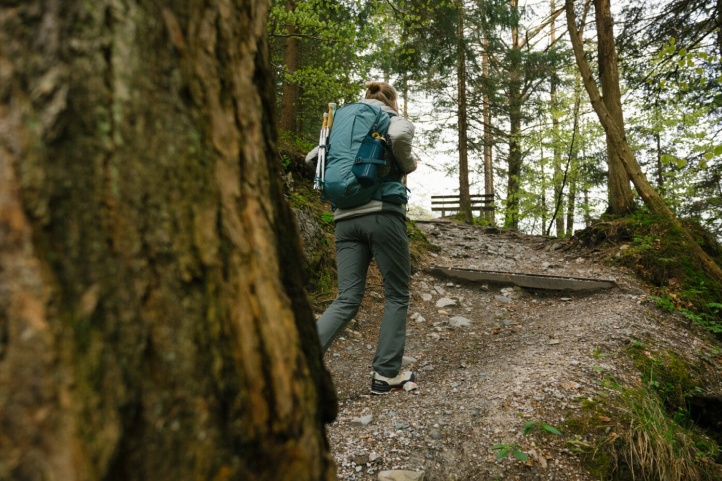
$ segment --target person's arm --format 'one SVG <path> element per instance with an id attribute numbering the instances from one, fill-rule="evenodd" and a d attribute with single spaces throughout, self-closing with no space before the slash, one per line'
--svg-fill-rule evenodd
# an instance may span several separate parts
<path id="1" fill-rule="evenodd" d="M 409 121 L 401 117 L 393 116 L 391 120 L 387 134 L 388 139 L 398 167 L 405 175 L 416 170 L 417 166 L 416 156 L 412 153 L 412 142 L 415 131 L 414 125 Z"/>

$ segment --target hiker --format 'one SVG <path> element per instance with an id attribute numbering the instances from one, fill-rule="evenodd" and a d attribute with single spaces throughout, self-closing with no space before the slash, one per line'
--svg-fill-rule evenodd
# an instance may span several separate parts
<path id="1" fill-rule="evenodd" d="M 400 389 L 407 383 L 415 383 L 415 373 L 408 371 L 400 372 L 406 337 L 406 319 L 409 301 L 410 256 L 406 224 L 406 188 L 401 183 L 402 177 L 416 169 L 417 163 L 410 147 L 415 129 L 413 124 L 398 114 L 397 91 L 388 82 L 366 82 L 365 98 L 361 102 L 379 107 L 391 117 L 385 138 L 393 156 L 386 151 L 384 166 L 379 171 L 380 191 L 400 190 L 404 196 L 383 196 L 383 200 L 373 199 L 360 206 L 349 208 L 334 208 L 336 257 L 338 280 L 338 296 L 319 319 L 317 326 L 324 354 L 334 339 L 357 314 L 365 289 L 367 272 L 373 257 L 383 277 L 385 301 L 378 342 L 373 363 L 372 394 L 384 394 L 393 389 Z M 305 158 L 311 164 L 316 156 L 317 148 Z M 330 147 L 333 153 L 333 142 Z"/>

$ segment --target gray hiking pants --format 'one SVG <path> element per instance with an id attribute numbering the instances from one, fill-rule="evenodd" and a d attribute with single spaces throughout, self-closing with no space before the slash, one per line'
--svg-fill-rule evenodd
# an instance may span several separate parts
<path id="1" fill-rule="evenodd" d="M 324 353 L 334 339 L 357 313 L 365 290 L 367 271 L 373 257 L 383 277 L 385 304 L 373 366 L 376 372 L 385 377 L 395 377 L 400 371 L 406 336 L 406 318 L 409 301 L 410 256 L 406 224 L 400 216 L 384 213 L 378 213 L 337 221 L 335 229 L 336 259 L 338 274 L 338 296 L 320 318 L 317 326 Z"/>

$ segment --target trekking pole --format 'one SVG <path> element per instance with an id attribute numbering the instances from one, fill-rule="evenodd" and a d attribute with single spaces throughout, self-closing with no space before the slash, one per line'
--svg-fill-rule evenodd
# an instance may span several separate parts
<path id="1" fill-rule="evenodd" d="M 336 107 L 336 103 L 328 103 L 328 112 L 324 114 L 325 138 L 323 150 L 324 152 L 324 165 L 325 164 L 326 152 L 328 141 L 333 123 L 335 112 Z M 320 179 L 321 177 L 321 186 L 325 181 L 325 165 L 324 168 L 321 172 Z"/>
<path id="2" fill-rule="evenodd" d="M 320 133 L 318 151 L 318 159 L 316 169 L 316 173 L 314 181 L 314 188 L 317 190 L 321 190 L 323 185 L 325 166 L 326 135 L 326 131 L 328 120 L 328 114 L 324 112 L 322 125 Z"/>

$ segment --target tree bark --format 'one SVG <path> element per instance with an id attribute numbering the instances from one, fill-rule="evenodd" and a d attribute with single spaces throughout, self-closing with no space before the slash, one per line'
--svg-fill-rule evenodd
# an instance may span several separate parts
<path id="1" fill-rule="evenodd" d="M 657 178 L 657 187 L 662 194 L 664 194 L 665 185 L 664 178 L 664 169 L 662 161 L 662 156 L 661 139 L 660 132 L 657 131 L 654 133 L 656 150 Z"/>
<path id="2" fill-rule="evenodd" d="M 509 109 L 510 127 L 507 196 L 505 219 L 505 227 L 518 231 L 519 217 L 519 198 L 522 158 L 520 142 L 521 136 L 521 109 L 522 105 L 521 80 L 522 76 L 521 67 L 521 53 L 522 43 L 519 38 L 518 26 L 514 25 L 512 29 L 512 44 L 509 74 Z M 509 0 L 513 11 L 518 9 L 518 0 Z"/>
<path id="3" fill-rule="evenodd" d="M 722 0 L 717 0 L 716 5 L 716 14 L 717 36 L 717 40 L 718 54 L 722 57 Z"/>
<path id="4" fill-rule="evenodd" d="M 273 95 L 265 36 L 268 4 L 264 1 L 186 0 L 171 2 L 52 1 L 28 0 L 0 4 L 0 387 L 0 479 L 17 481 L 154 480 L 214 479 L 303 480 L 337 479 L 323 425 L 335 416 L 336 400 L 328 372 L 324 369 L 313 316 L 303 289 L 297 228 L 283 194 L 274 152 Z"/>
<path id="5" fill-rule="evenodd" d="M 471 209 L 469 178 L 468 153 L 468 143 L 467 134 L 468 126 L 466 92 L 466 62 L 464 32 L 464 9 L 463 0 L 459 0 L 457 4 L 458 11 L 457 22 L 457 47 L 458 51 L 457 66 L 458 117 L 459 167 L 459 182 L 460 206 L 466 223 L 470 225 L 473 221 Z"/>
<path id="6" fill-rule="evenodd" d="M 546 175 L 544 154 L 543 143 L 540 138 L 540 183 L 540 187 L 541 195 L 540 193 L 541 221 L 541 230 L 542 234 L 546 232 L 547 214 L 548 205 L 546 194 L 547 185 L 546 182 Z"/>
<path id="7" fill-rule="evenodd" d="M 493 138 L 492 134 L 491 115 L 491 101 L 488 89 L 485 89 L 483 96 L 483 117 L 484 121 L 483 128 L 484 147 L 483 145 L 484 167 L 484 178 L 485 194 L 494 197 L 494 179 L 493 170 L 492 147 Z M 485 79 L 489 79 L 489 58 L 487 49 L 489 43 L 487 37 L 488 33 L 484 31 L 484 49 L 482 52 L 482 74 Z M 491 210 L 485 211 L 485 218 L 490 225 L 495 225 L 495 212 Z"/>
<path id="8" fill-rule="evenodd" d="M 619 83 L 618 65 L 613 30 L 613 22 L 609 0 L 594 0 L 598 40 L 598 58 L 603 99 L 603 103 L 614 121 L 623 133 L 624 124 Z M 630 180 L 620 158 L 620 153 L 616 150 L 615 143 L 607 137 L 608 188 L 609 214 L 622 215 L 632 211 L 634 206 L 632 192 L 630 186 Z"/>
<path id="9" fill-rule="evenodd" d="M 582 81 L 589 96 L 592 105 L 608 137 L 612 142 L 627 173 L 638 193 L 652 213 L 665 219 L 675 228 L 683 234 L 699 263 L 710 277 L 718 282 L 722 282 L 722 268 L 711 259 L 683 226 L 649 182 L 642 170 L 626 140 L 623 124 L 619 125 L 604 104 L 588 63 L 585 57 L 581 39 L 577 30 L 574 9 L 574 0 L 565 0 L 568 29 L 577 65 L 580 70 Z"/>
<path id="10" fill-rule="evenodd" d="M 574 214 L 576 207 L 576 200 L 577 182 L 575 176 L 571 176 L 569 180 L 568 205 L 566 216 L 566 235 L 570 238 L 574 233 Z"/>
<path id="11" fill-rule="evenodd" d="M 292 23 L 288 25 L 288 36 L 285 40 L 284 59 L 284 73 L 282 83 L 281 114 L 279 126 L 282 129 L 295 134 L 299 134 L 299 129 L 297 119 L 297 108 L 299 97 L 299 86 L 290 80 L 290 76 L 297 71 L 299 67 L 300 49 L 299 41 L 296 35 L 297 31 L 295 24 Z M 293 12 L 296 7 L 296 0 L 286 0 L 286 12 Z"/>
<path id="12" fill-rule="evenodd" d="M 555 220 L 556 234 L 559 238 L 564 237 L 564 209 L 563 205 L 560 201 L 563 195 L 562 187 L 561 148 L 559 141 L 560 137 L 559 120 L 557 116 L 557 112 L 559 108 L 557 96 L 557 90 L 558 78 L 553 74 L 550 80 L 550 91 L 552 114 L 552 129 L 554 137 L 553 148 L 553 184 L 555 196 L 555 204 L 562 206 L 558 209 Z M 556 43 L 556 19 L 552 19 L 550 26 L 550 41 L 552 45 Z M 552 15 L 556 11 L 555 1 L 551 0 L 550 7 Z"/>
<path id="13" fill-rule="evenodd" d="M 403 102 L 403 110 L 402 114 L 404 118 L 408 119 L 409 90 L 408 85 L 408 74 L 405 70 L 402 75 L 402 79 L 401 86 Z"/>

